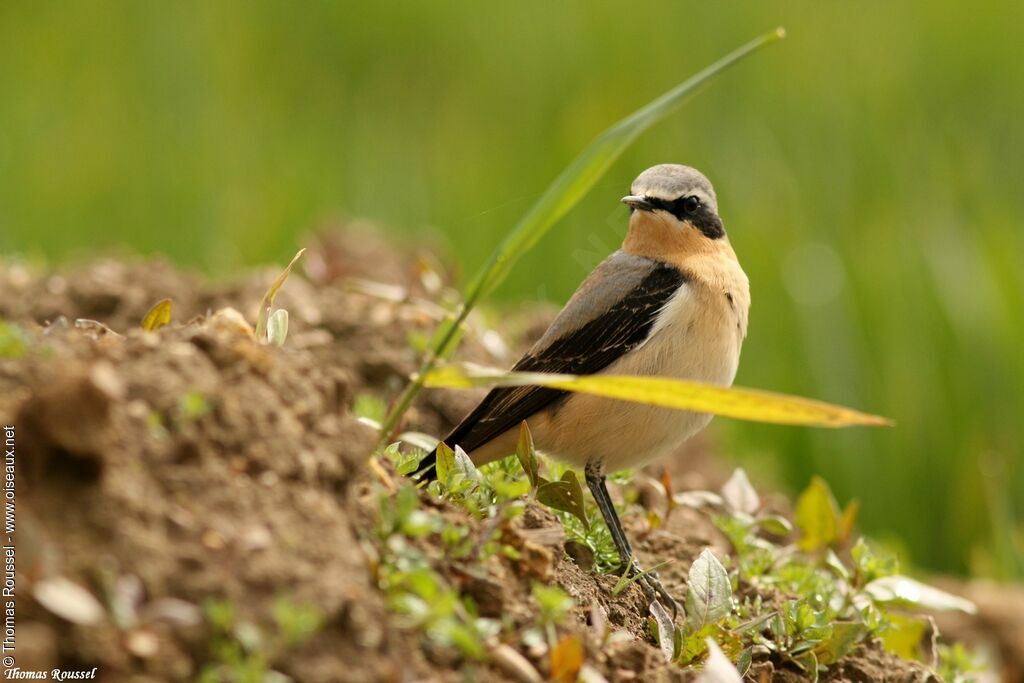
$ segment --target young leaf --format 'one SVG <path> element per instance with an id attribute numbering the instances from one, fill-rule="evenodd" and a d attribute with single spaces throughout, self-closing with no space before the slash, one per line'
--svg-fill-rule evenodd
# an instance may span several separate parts
<path id="1" fill-rule="evenodd" d="M 455 472 L 455 453 L 448 445 L 443 442 L 439 442 L 437 446 L 436 455 L 436 471 L 438 481 L 446 485 L 449 481 L 450 473 Z"/>
<path id="2" fill-rule="evenodd" d="M 959 611 L 975 615 L 977 607 L 970 601 L 901 575 L 894 575 L 879 578 L 867 584 L 863 590 L 877 602 L 891 602 L 911 605 L 932 610 Z"/>
<path id="3" fill-rule="evenodd" d="M 832 626 L 832 633 L 826 640 L 816 647 L 814 651 L 820 664 L 829 665 L 839 660 L 853 649 L 867 634 L 867 626 L 861 622 L 851 622 L 833 621 Z"/>
<path id="4" fill-rule="evenodd" d="M 143 319 L 141 325 L 143 330 L 148 331 L 154 331 L 170 323 L 173 303 L 171 299 L 165 298 L 156 303 L 147 313 Z"/>
<path id="5" fill-rule="evenodd" d="M 573 470 L 566 470 L 560 481 L 541 483 L 537 490 L 537 500 L 543 504 L 555 509 L 570 513 L 577 517 L 584 525 L 588 524 L 584 503 L 583 491 L 577 476 Z"/>
<path id="6" fill-rule="evenodd" d="M 818 683 L 819 677 L 819 663 L 814 652 L 808 652 L 807 654 L 793 659 L 793 660 L 807 672 L 811 683 Z"/>
<path id="7" fill-rule="evenodd" d="M 832 570 L 839 578 L 846 582 L 850 582 L 850 575 L 849 571 L 835 552 L 830 548 L 826 553 L 824 560 L 825 566 Z"/>
<path id="8" fill-rule="evenodd" d="M 753 646 L 750 646 L 743 649 L 736 664 L 736 667 L 741 676 L 745 676 L 749 670 L 752 664 L 753 654 Z"/>
<path id="9" fill-rule="evenodd" d="M 739 419 L 780 424 L 826 427 L 878 426 L 891 424 L 887 419 L 851 409 L 804 398 L 759 390 L 736 387 L 725 387 L 693 381 L 662 377 L 601 375 L 568 375 L 551 373 L 505 372 L 474 366 L 452 364 L 431 370 L 418 378 L 427 387 L 467 388 L 486 386 L 541 386 L 664 407 L 719 415 Z"/>
<path id="10" fill-rule="evenodd" d="M 23 329 L 17 325 L 0 320 L 0 358 L 14 359 L 23 356 L 29 347 L 30 339 Z"/>
<path id="11" fill-rule="evenodd" d="M 675 627 L 672 618 L 668 613 L 664 606 L 655 599 L 649 606 L 650 613 L 654 619 L 657 627 L 657 642 L 667 662 L 671 662 L 674 656 L 675 644 Z"/>
<path id="12" fill-rule="evenodd" d="M 278 291 L 286 280 L 295 264 L 305 252 L 305 248 L 299 250 L 288 265 L 270 286 L 262 299 L 258 313 L 255 335 L 258 341 L 263 341 L 267 339 L 267 326 L 274 300 Z"/>
<path id="13" fill-rule="evenodd" d="M 923 644 L 930 629 L 930 623 L 926 618 L 901 614 L 893 612 L 887 615 L 888 627 L 881 632 L 880 637 L 885 649 L 906 660 L 914 660 L 919 658 Z"/>
<path id="14" fill-rule="evenodd" d="M 755 514 L 760 506 L 760 499 L 756 491 L 751 484 L 743 468 L 737 468 L 722 488 L 722 496 L 731 510 L 751 515 Z"/>
<path id="15" fill-rule="evenodd" d="M 287 337 L 289 316 L 287 310 L 283 309 L 277 309 L 271 315 L 268 321 L 267 334 L 267 338 L 270 343 L 279 346 L 283 346 Z"/>
<path id="16" fill-rule="evenodd" d="M 705 549 L 691 566 L 688 576 L 688 591 L 686 599 L 686 612 L 690 631 L 698 631 L 709 625 L 714 624 L 731 611 L 732 605 L 732 589 L 728 575 L 724 567 L 709 549 Z"/>
<path id="17" fill-rule="evenodd" d="M 538 462 L 536 456 L 533 440 L 527 422 L 524 420 L 521 424 L 520 429 L 520 433 L 516 451 L 516 456 L 520 463 L 530 482 L 532 489 L 536 489 L 538 485 Z"/>
<path id="18" fill-rule="evenodd" d="M 839 509 L 832 493 L 826 482 L 815 475 L 809 485 L 800 496 L 797 502 L 794 518 L 797 526 L 801 531 L 800 548 L 811 551 L 827 547 L 837 540 L 839 524 Z"/>
<path id="19" fill-rule="evenodd" d="M 697 679 L 697 683 L 742 683 L 742 677 L 739 671 L 725 655 L 714 640 L 708 636 L 706 640 L 708 655 L 703 670 Z"/>
<path id="20" fill-rule="evenodd" d="M 755 519 L 757 525 L 766 532 L 782 537 L 788 536 L 793 530 L 792 524 L 785 518 L 777 515 L 770 515 Z"/>
<path id="21" fill-rule="evenodd" d="M 881 577 L 893 575 L 899 573 L 899 563 L 896 557 L 872 546 L 862 537 L 857 540 L 850 552 L 858 575 L 858 585 L 862 585 Z"/>
<path id="22" fill-rule="evenodd" d="M 631 569 L 635 563 L 635 559 L 630 557 L 626 567 L 621 570 L 621 575 L 612 590 L 612 594 L 617 596 L 623 592 L 626 588 L 640 580 L 644 577 L 658 571 L 660 568 L 669 564 L 673 561 L 671 558 L 662 561 L 647 569 L 640 571 L 634 573 Z"/>
<path id="23" fill-rule="evenodd" d="M 464 476 L 464 478 L 473 481 L 480 481 L 481 477 L 479 472 L 467 453 L 463 450 L 461 446 L 456 446 L 454 453 L 454 466 L 456 471 Z"/>
<path id="24" fill-rule="evenodd" d="M 561 624 L 576 604 L 572 597 L 555 584 L 550 586 L 536 581 L 531 588 L 531 592 L 539 607 L 541 623 L 545 625 L 556 625 Z"/>

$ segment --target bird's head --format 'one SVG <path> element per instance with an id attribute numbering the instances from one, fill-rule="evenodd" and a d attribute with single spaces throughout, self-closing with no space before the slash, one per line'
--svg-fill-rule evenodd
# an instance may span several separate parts
<path id="1" fill-rule="evenodd" d="M 706 239 L 715 240 L 724 237 L 725 233 L 718 211 L 716 196 L 711 184 L 704 175 L 691 167 L 675 164 L 662 164 L 649 168 L 641 173 L 631 185 L 630 194 L 620 200 L 631 208 L 631 221 L 642 221 L 649 217 L 656 217 L 671 224 L 680 230 L 698 230 Z"/>

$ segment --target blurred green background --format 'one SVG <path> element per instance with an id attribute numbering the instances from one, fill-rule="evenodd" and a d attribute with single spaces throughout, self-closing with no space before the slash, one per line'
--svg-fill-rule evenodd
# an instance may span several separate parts
<path id="1" fill-rule="evenodd" d="M 627 211 L 617 203 L 638 171 L 657 162 L 682 162 L 701 168 L 717 186 L 724 221 L 753 285 L 752 321 L 737 383 L 813 396 L 892 416 L 899 425 L 890 430 L 816 431 L 717 421 L 720 449 L 755 472 L 798 489 L 817 471 L 830 481 L 840 499 L 861 498 L 863 527 L 879 537 L 899 539 L 918 566 L 1007 577 L 1022 576 L 1024 369 L 1024 61 L 1019 57 L 1024 4 L 1010 0 L 978 6 L 960 2 L 850 3 L 719 3 L 465 2 L 103 2 L 0 3 L 0 249 L 60 259 L 108 245 L 126 245 L 220 273 L 261 261 L 285 262 L 301 233 L 331 215 L 365 216 L 399 233 L 434 232 L 469 272 L 475 269 L 563 166 L 600 130 L 737 45 L 780 24 L 790 36 L 724 75 L 672 118 L 644 135 L 581 204 L 516 269 L 498 298 L 563 301 L 591 267 L 622 240 Z"/>

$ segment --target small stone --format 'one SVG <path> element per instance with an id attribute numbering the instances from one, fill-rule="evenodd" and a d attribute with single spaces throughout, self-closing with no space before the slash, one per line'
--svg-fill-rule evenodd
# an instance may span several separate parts
<path id="1" fill-rule="evenodd" d="M 594 566 L 594 552 L 586 545 L 573 540 L 565 541 L 564 548 L 567 555 L 583 570 L 587 572 L 591 571 Z"/>
<path id="2" fill-rule="evenodd" d="M 491 650 L 491 662 L 504 673 L 520 683 L 543 683 L 543 678 L 530 661 L 510 646 L 506 644 L 499 644 Z"/>
<path id="3" fill-rule="evenodd" d="M 61 576 L 40 580 L 33 588 L 32 595 L 38 603 L 50 612 L 70 622 L 81 625 L 94 625 L 100 622 L 104 617 L 104 610 L 101 604 L 89 591 L 64 577 Z"/>
<path id="4" fill-rule="evenodd" d="M 212 550 L 219 550 L 224 548 L 226 543 L 224 537 L 216 531 L 211 529 L 205 532 L 202 537 L 202 544 L 206 547 Z"/>
<path id="5" fill-rule="evenodd" d="M 152 657 L 159 651 L 159 640 L 157 636 L 150 631 L 143 629 L 137 629 L 130 632 L 127 637 L 126 642 L 127 649 L 134 655 L 144 659 Z"/>

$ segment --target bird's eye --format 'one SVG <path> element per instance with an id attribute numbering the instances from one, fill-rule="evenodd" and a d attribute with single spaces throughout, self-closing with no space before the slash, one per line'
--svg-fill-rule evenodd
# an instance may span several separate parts
<path id="1" fill-rule="evenodd" d="M 699 209 L 701 205 L 701 200 L 696 196 L 690 195 L 682 199 L 682 205 L 683 211 L 687 214 L 695 214 Z"/>

